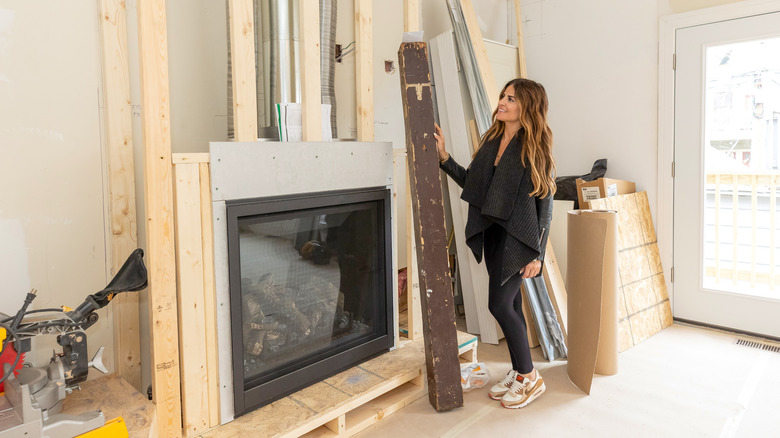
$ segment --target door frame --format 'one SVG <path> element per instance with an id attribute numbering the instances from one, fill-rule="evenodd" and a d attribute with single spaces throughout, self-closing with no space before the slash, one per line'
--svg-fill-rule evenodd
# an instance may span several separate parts
<path id="1" fill-rule="evenodd" d="M 673 234 L 674 204 L 674 188 L 673 169 L 674 159 L 675 81 L 674 58 L 676 42 L 676 33 L 678 29 L 776 12 L 780 12 L 780 0 L 746 0 L 733 3 L 661 17 L 659 25 L 658 123 L 658 205 L 657 237 L 666 285 L 674 315 L 674 290 L 671 272 L 673 261 L 674 238 Z"/>

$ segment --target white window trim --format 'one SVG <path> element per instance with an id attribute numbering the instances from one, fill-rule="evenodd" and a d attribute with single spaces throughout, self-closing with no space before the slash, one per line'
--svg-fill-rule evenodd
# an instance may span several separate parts
<path id="1" fill-rule="evenodd" d="M 672 303 L 674 290 L 671 281 L 671 269 L 673 265 L 673 222 L 674 188 L 672 173 L 672 164 L 674 160 L 674 99 L 675 77 L 673 67 L 673 58 L 675 51 L 675 33 L 679 29 L 776 12 L 780 12 L 780 0 L 747 0 L 724 5 L 661 17 L 659 32 L 658 118 L 658 215 L 657 238 L 666 283 Z"/>

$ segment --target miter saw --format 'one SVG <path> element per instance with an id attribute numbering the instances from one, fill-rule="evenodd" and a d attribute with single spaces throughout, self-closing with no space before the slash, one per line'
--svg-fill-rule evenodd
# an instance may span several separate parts
<path id="1" fill-rule="evenodd" d="M 48 309 L 26 310 L 36 296 L 34 290 L 28 293 L 20 310 L 13 317 L 0 313 L 0 339 L 2 343 L 1 357 L 7 357 L 7 351 L 13 351 L 12 362 L 4 364 L 0 383 L 4 384 L 4 396 L 0 396 L 0 438 L 25 437 L 33 438 L 114 437 L 127 436 L 127 430 L 121 418 L 107 422 L 101 410 L 78 415 L 61 414 L 64 399 L 86 379 L 90 366 L 106 374 L 102 360 L 103 346 L 99 349 L 91 361 L 88 360 L 85 330 L 97 322 L 99 316 L 95 311 L 106 306 L 117 293 L 142 290 L 147 284 L 147 272 L 143 262 L 143 249 L 136 249 L 128 258 L 115 276 L 103 290 L 88 296 L 75 310 L 67 307 Z M 58 344 L 62 347 L 62 353 L 55 353 L 46 367 L 20 367 L 23 355 L 30 350 L 31 338 L 41 335 L 56 335 Z"/>

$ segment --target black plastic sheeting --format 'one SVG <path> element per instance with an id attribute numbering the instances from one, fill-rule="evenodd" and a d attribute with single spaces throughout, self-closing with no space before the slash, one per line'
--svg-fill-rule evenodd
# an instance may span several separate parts
<path id="1" fill-rule="evenodd" d="M 592 181 L 602 177 L 606 174 L 607 168 L 607 159 L 597 159 L 594 163 L 590 172 L 584 175 L 562 176 L 555 179 L 557 189 L 553 199 L 556 200 L 570 200 L 574 201 L 574 209 L 579 209 L 576 185 L 576 179 L 582 179 L 585 181 Z"/>

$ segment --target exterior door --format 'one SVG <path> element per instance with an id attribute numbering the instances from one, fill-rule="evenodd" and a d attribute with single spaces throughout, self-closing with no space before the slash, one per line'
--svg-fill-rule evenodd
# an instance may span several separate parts
<path id="1" fill-rule="evenodd" d="M 780 258 L 778 251 L 778 189 L 780 156 L 780 12 L 678 29 L 676 33 L 674 160 L 674 314 L 676 318 L 776 337 L 780 337 L 780 280 L 777 275 Z"/>

